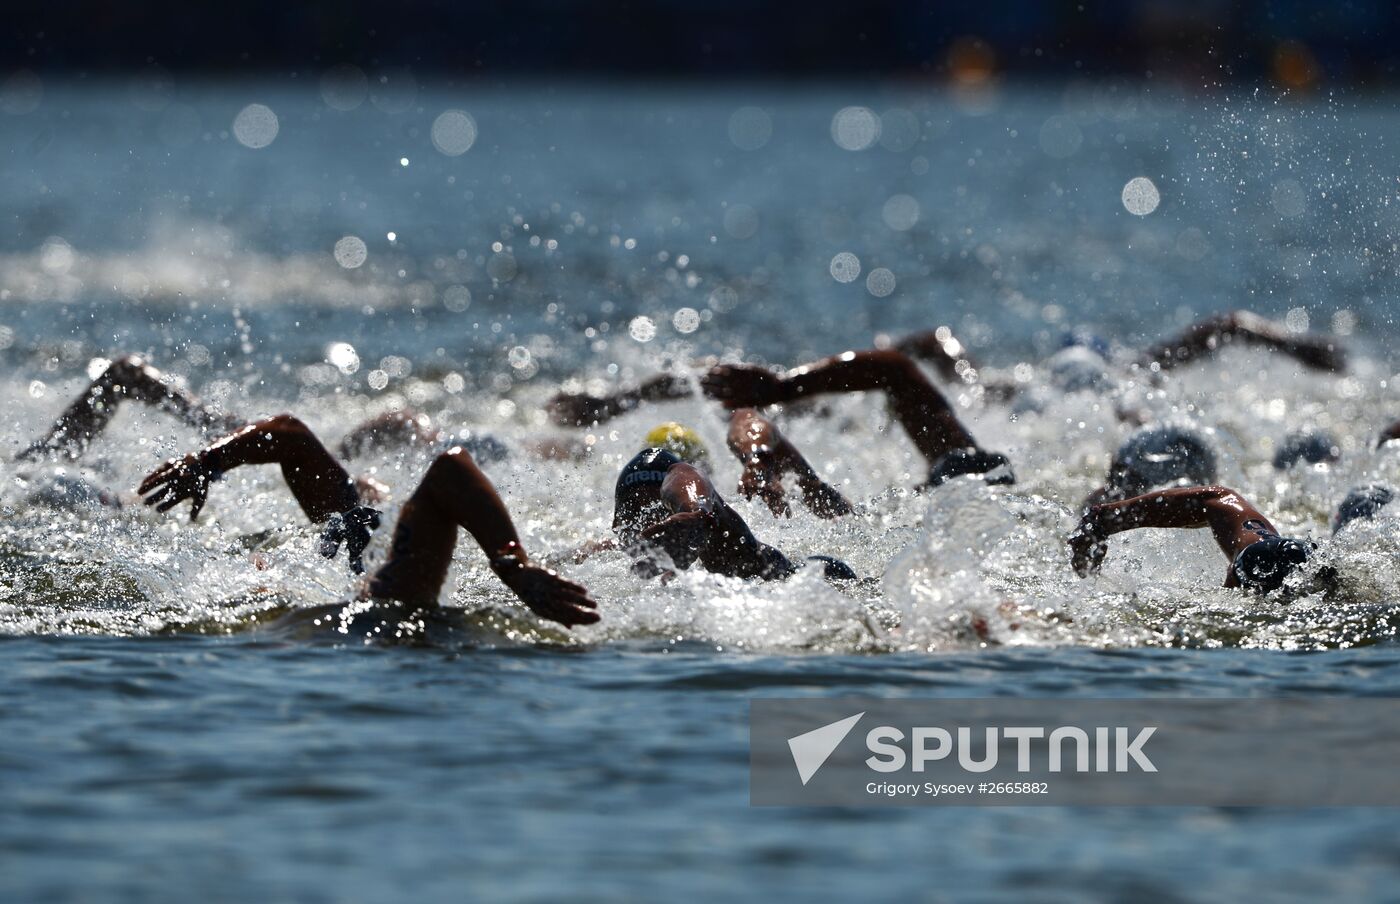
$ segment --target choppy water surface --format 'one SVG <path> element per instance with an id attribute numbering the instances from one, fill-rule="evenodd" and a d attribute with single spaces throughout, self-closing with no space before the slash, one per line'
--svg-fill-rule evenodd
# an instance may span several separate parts
<path id="1" fill-rule="evenodd" d="M 100 888 L 140 901 L 197 888 L 202 896 L 394 897 L 411 885 L 446 894 L 653 899 L 660 892 L 881 895 L 1191 900 L 1222 889 L 1243 896 L 1361 895 L 1395 877 L 1394 819 L 1374 813 L 1077 812 L 763 813 L 746 809 L 745 701 L 755 694 L 1394 694 L 1398 527 L 1394 515 L 1331 536 L 1327 519 L 1352 485 L 1400 481 L 1400 451 L 1373 449 L 1376 432 L 1399 415 L 1391 360 L 1399 121 L 1386 102 L 1186 97 L 1119 83 L 969 98 L 902 90 L 664 91 L 428 88 L 348 105 L 332 86 L 46 86 L 38 107 L 0 129 L 0 374 L 0 595 L 1 851 L 0 888 L 74 894 Z M 961 485 L 912 494 L 922 466 L 881 405 L 853 397 L 781 425 L 861 511 L 842 522 L 773 518 L 763 506 L 731 498 L 760 537 L 793 555 L 835 553 L 870 580 L 841 593 L 806 572 L 785 585 L 756 585 L 690 572 L 665 587 L 633 576 L 615 553 L 566 569 L 599 599 L 603 623 L 568 634 L 534 624 L 464 545 L 444 597 L 460 614 L 417 647 L 348 647 L 278 628 L 277 617 L 353 593 L 345 567 L 314 555 L 314 537 L 271 469 L 243 469 L 216 486 L 200 523 L 146 514 L 130 492 L 146 471 L 201 438 L 158 414 L 125 410 L 81 462 L 12 462 L 108 357 L 142 352 L 206 398 L 247 416 L 291 409 L 331 441 L 368 414 L 410 405 L 454 430 L 496 435 L 516 453 L 487 467 L 535 553 L 561 553 L 608 532 L 614 475 L 657 420 L 692 423 L 718 456 L 712 470 L 723 490 L 738 480 L 716 407 L 696 399 L 638 411 L 590 433 L 549 426 L 540 404 L 560 387 L 601 389 L 706 355 L 788 362 L 946 323 L 998 374 L 1046 387 L 1010 406 L 949 386 L 979 441 L 1012 456 L 1020 482 L 1010 490 Z M 1343 578 L 1339 590 L 1279 603 L 1218 590 L 1225 564 L 1206 535 L 1146 531 L 1116 539 L 1103 575 L 1081 582 L 1068 568 L 1062 539 L 1128 428 L 1113 415 L 1122 406 L 1208 431 L 1220 452 L 1222 482 L 1242 490 L 1287 532 L 1312 535 Z M 1242 349 L 1141 386 L 1115 365 L 1096 391 L 1057 390 L 1041 362 L 1069 327 L 1088 327 L 1124 349 L 1231 306 L 1342 334 L 1354 353 L 1348 374 L 1323 377 Z M 1285 431 L 1306 424 L 1331 430 L 1344 451 L 1339 465 L 1279 473 L 1268 462 Z M 406 497 L 429 460 L 416 452 L 354 461 Z M 60 476 L 125 494 L 122 511 L 44 501 Z M 582 439 L 593 451 L 580 463 L 537 462 L 522 451 L 540 437 Z"/>

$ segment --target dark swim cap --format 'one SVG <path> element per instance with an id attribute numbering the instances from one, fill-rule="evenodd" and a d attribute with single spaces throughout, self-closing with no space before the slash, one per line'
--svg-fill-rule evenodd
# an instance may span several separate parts
<path id="1" fill-rule="evenodd" d="M 858 576 L 850 566 L 838 559 L 825 555 L 811 555 L 806 557 L 808 561 L 823 563 L 823 577 L 829 581 L 852 581 L 857 580 Z"/>
<path id="2" fill-rule="evenodd" d="M 1197 432 L 1184 427 L 1147 427 L 1131 435 L 1117 450 L 1110 466 L 1108 486 L 1131 497 L 1184 480 L 1194 485 L 1213 484 L 1216 479 L 1216 457 L 1208 442 Z"/>
<path id="3" fill-rule="evenodd" d="M 1006 455 L 973 448 L 963 448 L 950 451 L 932 465 L 927 483 L 928 487 L 936 487 L 956 477 L 967 475 L 980 475 L 990 485 L 1008 485 L 1016 482 Z"/>
<path id="4" fill-rule="evenodd" d="M 1244 588 L 1259 593 L 1268 593 L 1278 589 L 1289 575 L 1306 563 L 1311 553 L 1311 545 L 1299 540 L 1274 536 L 1269 536 L 1245 547 L 1236 558 L 1232 566 L 1235 577 Z"/>
<path id="5" fill-rule="evenodd" d="M 1355 520 L 1372 518 L 1384 507 L 1393 501 L 1395 497 L 1394 491 L 1383 485 L 1373 484 L 1351 490 L 1340 505 L 1333 521 L 1333 533 L 1340 531 L 1345 525 Z"/>
<path id="6" fill-rule="evenodd" d="M 1274 455 L 1272 464 L 1275 469 L 1284 470 L 1299 462 L 1314 464 L 1335 462 L 1341 458 L 1340 447 L 1333 437 L 1325 431 L 1314 429 L 1305 429 L 1291 432 L 1282 439 Z"/>
<path id="7" fill-rule="evenodd" d="M 661 448 L 649 448 L 640 452 L 623 467 L 615 487 L 615 503 L 614 528 L 637 521 L 646 509 L 660 503 L 659 490 L 669 469 L 682 461 L 676 454 Z"/>

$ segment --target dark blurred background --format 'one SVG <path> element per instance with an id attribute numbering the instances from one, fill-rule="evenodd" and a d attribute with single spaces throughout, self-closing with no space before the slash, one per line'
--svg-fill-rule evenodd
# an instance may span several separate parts
<path id="1" fill-rule="evenodd" d="M 10 4 L 0 30 L 4 67 L 78 76 L 157 65 L 176 72 L 293 74 L 300 70 L 344 62 L 367 66 L 408 66 L 450 78 L 548 76 L 564 73 L 695 78 L 932 78 L 974 82 L 998 73 L 1031 77 L 1112 73 L 1173 79 L 1205 87 L 1264 79 L 1299 91 L 1331 84 L 1378 85 L 1395 81 L 1400 53 L 1400 6 L 1393 2 L 1290 0 L 1125 0 L 1121 2 L 1010 0 L 994 3 L 875 0 L 842 4 L 775 0 L 665 0 L 590 3 L 571 0 L 388 2 L 369 0 L 317 3 L 258 0 L 226 4 L 150 0 L 131 4 L 100 2 Z"/>

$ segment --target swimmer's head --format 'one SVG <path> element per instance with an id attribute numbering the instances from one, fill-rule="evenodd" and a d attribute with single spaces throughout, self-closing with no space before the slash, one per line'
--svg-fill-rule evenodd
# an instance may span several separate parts
<path id="1" fill-rule="evenodd" d="M 1206 485 L 1216 483 L 1216 457 L 1210 445 L 1200 433 L 1183 427 L 1161 426 L 1139 430 L 1124 441 L 1115 454 L 1110 467 L 1108 484 L 1113 496 L 1133 496 L 1175 484 Z"/>
<path id="2" fill-rule="evenodd" d="M 1064 392 L 1097 391 L 1107 388 L 1110 381 L 1106 362 L 1103 356 L 1091 349 L 1079 344 L 1062 349 L 1047 360 L 1050 382 Z"/>
<path id="3" fill-rule="evenodd" d="M 1384 485 L 1373 484 L 1356 488 L 1349 492 L 1340 505 L 1333 521 L 1333 533 L 1338 532 L 1349 523 L 1356 520 L 1373 518 L 1380 510 L 1394 500 L 1395 492 Z"/>
<path id="4" fill-rule="evenodd" d="M 706 446 L 694 430 L 676 422 L 667 422 L 657 426 L 646 434 L 645 441 L 648 446 L 662 448 L 672 453 L 685 462 L 695 464 L 702 463 L 709 457 Z"/>
<path id="5" fill-rule="evenodd" d="M 651 447 L 637 454 L 622 469 L 615 487 L 615 509 L 613 529 L 624 542 L 632 542 L 641 531 L 665 518 L 665 509 L 660 497 L 660 488 L 670 468 L 683 460 L 674 453 L 661 447 Z"/>
<path id="6" fill-rule="evenodd" d="M 1300 462 L 1311 464 L 1331 463 L 1339 460 L 1341 456 L 1340 446 L 1330 434 L 1322 430 L 1310 428 L 1289 432 L 1280 443 L 1273 458 L 1273 467 L 1279 470 L 1285 470 Z"/>
<path id="7" fill-rule="evenodd" d="M 954 449 L 940 458 L 931 468 L 927 484 L 930 487 L 936 487 L 954 478 L 967 475 L 978 475 L 989 485 L 1009 485 L 1015 483 L 1015 476 L 1005 455 L 974 448 Z"/>
<path id="8" fill-rule="evenodd" d="M 1258 593 L 1269 593 L 1281 588 L 1288 576 L 1306 564 L 1311 555 L 1312 545 L 1296 539 L 1270 536 L 1255 542 L 1244 548 L 1236 558 L 1232 566 L 1235 577 L 1243 588 Z"/>
<path id="9" fill-rule="evenodd" d="M 1064 332 L 1061 337 L 1061 348 L 1082 347 L 1089 349 L 1105 360 L 1109 358 L 1112 351 L 1110 343 L 1105 339 L 1086 329 L 1080 328 Z"/>
<path id="10" fill-rule="evenodd" d="M 808 555 L 807 561 L 819 563 L 822 569 L 823 577 L 829 582 L 845 582 L 858 580 L 858 576 L 851 567 L 844 562 L 831 556 L 825 555 Z"/>

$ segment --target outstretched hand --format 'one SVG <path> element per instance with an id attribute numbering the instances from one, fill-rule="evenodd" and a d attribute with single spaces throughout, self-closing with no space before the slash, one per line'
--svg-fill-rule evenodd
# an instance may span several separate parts
<path id="1" fill-rule="evenodd" d="M 205 504 L 213 474 L 199 453 L 190 453 L 182 458 L 169 460 L 146 477 L 139 486 L 138 493 L 145 496 L 144 504 L 156 507 L 158 511 L 164 513 L 187 499 L 192 502 L 190 520 L 194 521 Z"/>
<path id="2" fill-rule="evenodd" d="M 1079 526 L 1070 536 L 1067 541 L 1071 551 L 1071 563 L 1076 573 L 1081 577 L 1086 577 L 1099 571 L 1108 551 L 1107 539 L 1099 532 L 1087 515 Z"/>
<path id="3" fill-rule="evenodd" d="M 707 396 L 721 402 L 726 408 L 733 409 L 751 406 L 763 406 L 789 400 L 782 376 L 766 368 L 753 365 L 735 364 L 715 366 L 701 378 L 701 386 Z"/>
<path id="4" fill-rule="evenodd" d="M 503 581 L 536 615 L 570 627 L 575 625 L 596 623 L 601 619 L 595 604 L 584 587 L 568 580 L 552 570 L 531 564 L 526 564 L 503 577 Z"/>

